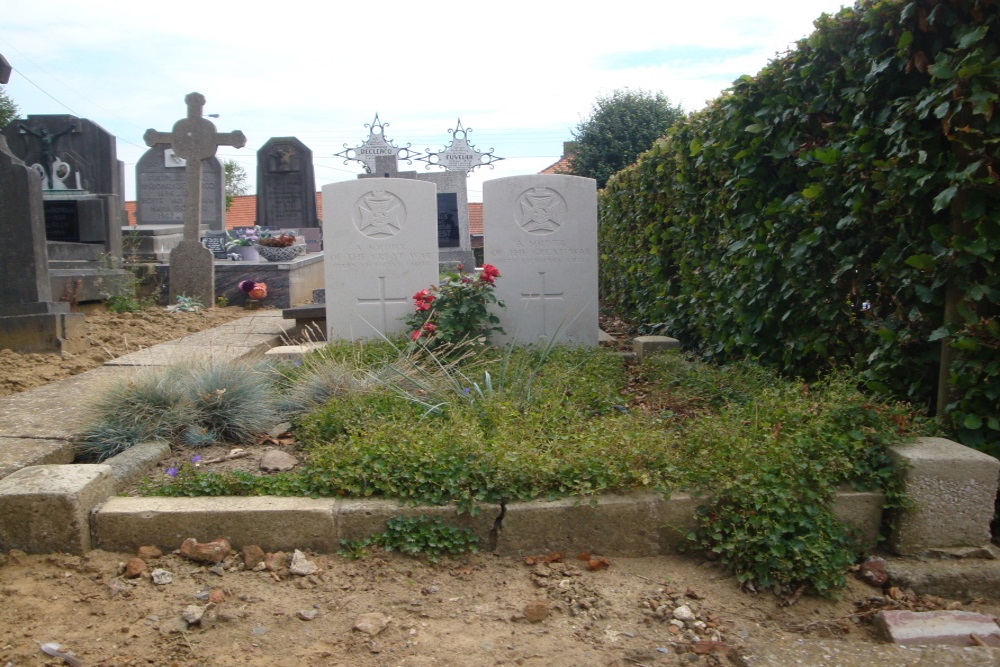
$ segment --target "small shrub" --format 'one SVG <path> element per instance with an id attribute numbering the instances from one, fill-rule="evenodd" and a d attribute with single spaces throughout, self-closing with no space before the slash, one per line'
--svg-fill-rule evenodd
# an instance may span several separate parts
<path id="1" fill-rule="evenodd" d="M 441 283 L 419 291 L 413 297 L 416 312 L 407 317 L 406 322 L 411 331 L 411 340 L 419 341 L 432 348 L 448 345 L 454 346 L 466 341 L 486 343 L 493 332 L 503 333 L 498 317 L 489 310 L 492 305 L 503 307 L 503 303 L 497 300 L 494 291 L 495 281 L 500 275 L 495 266 L 485 264 L 478 278 L 454 273 L 447 273 Z"/>
<path id="2" fill-rule="evenodd" d="M 422 515 L 414 517 L 394 517 L 389 519 L 385 531 L 357 541 L 342 540 L 340 553 L 346 557 L 355 558 L 363 556 L 366 552 L 366 547 L 374 545 L 389 551 L 396 551 L 413 556 L 426 556 L 430 562 L 436 563 L 444 556 L 455 556 L 477 550 L 478 539 L 472 530 L 445 525 L 441 518 Z"/>

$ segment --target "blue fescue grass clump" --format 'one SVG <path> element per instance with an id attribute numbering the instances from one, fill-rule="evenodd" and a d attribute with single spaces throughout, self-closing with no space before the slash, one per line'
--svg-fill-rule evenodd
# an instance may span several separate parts
<path id="1" fill-rule="evenodd" d="M 98 396 L 90 408 L 97 418 L 81 433 L 81 442 L 78 447 L 79 456 L 86 460 L 102 461 L 123 451 L 140 442 L 155 440 L 171 440 L 183 427 L 196 419 L 195 407 L 186 399 L 181 372 L 176 367 L 165 370 L 145 370 L 132 377 L 116 380 Z"/>
<path id="2" fill-rule="evenodd" d="M 133 377 L 116 381 L 97 397 L 91 408 L 96 417 L 81 434 L 77 455 L 84 460 L 102 461 L 142 442 L 156 440 L 175 442 L 191 447 L 201 447 L 221 441 L 237 444 L 250 443 L 280 421 L 273 373 L 241 362 L 205 366 L 181 365 L 163 369 L 145 370 Z"/>
<path id="3" fill-rule="evenodd" d="M 182 384 L 187 399 L 195 413 L 194 427 L 201 433 L 214 435 L 217 440 L 239 444 L 249 443 L 280 421 L 275 403 L 276 395 L 273 378 L 262 368 L 258 368 L 242 363 L 213 364 L 205 368 L 191 368 Z M 189 438 L 189 444 L 198 440 Z"/>

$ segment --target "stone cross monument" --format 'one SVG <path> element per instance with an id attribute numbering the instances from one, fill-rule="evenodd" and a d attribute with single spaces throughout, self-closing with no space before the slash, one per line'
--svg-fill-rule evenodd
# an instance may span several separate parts
<path id="1" fill-rule="evenodd" d="M 175 153 L 187 161 L 183 241 L 170 252 L 169 298 L 172 304 L 178 295 L 196 296 L 206 307 L 214 305 L 214 254 L 199 242 L 202 205 L 202 162 L 215 157 L 218 146 L 223 145 L 240 148 L 246 145 L 246 137 L 241 131 L 218 133 L 213 123 L 202 116 L 206 97 L 194 91 L 184 98 L 188 108 L 187 117 L 176 122 L 170 134 L 149 129 L 144 133 L 144 140 L 148 146 L 152 147 L 159 143 L 171 144 Z"/>

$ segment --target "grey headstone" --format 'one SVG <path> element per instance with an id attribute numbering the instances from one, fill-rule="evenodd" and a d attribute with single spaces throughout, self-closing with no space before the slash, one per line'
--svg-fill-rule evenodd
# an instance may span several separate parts
<path id="1" fill-rule="evenodd" d="M 257 225 L 268 226 L 302 228 L 307 227 L 318 227 L 319 223 L 316 210 L 315 181 L 312 151 L 295 137 L 270 138 L 257 153 Z"/>
<path id="2" fill-rule="evenodd" d="M 136 165 L 136 216 L 139 224 L 183 224 L 184 209 L 186 162 L 172 151 L 169 144 L 158 144 L 141 156 Z M 225 226 L 225 184 L 223 164 L 215 157 L 203 162 L 202 177 L 202 224 L 213 230 L 223 230 Z"/>
<path id="3" fill-rule="evenodd" d="M 484 182 L 484 234 L 486 241 L 485 262 L 497 266 L 502 276 L 497 282 L 496 296 L 507 304 L 499 313 L 507 338 L 529 343 L 553 339 L 596 347 L 598 331 L 597 183 L 592 179 L 562 175 L 537 175 L 502 178 Z"/>
<path id="4" fill-rule="evenodd" d="M 324 185 L 323 189 L 326 296 L 328 339 L 366 339 L 405 331 L 402 319 L 413 311 L 412 295 L 438 281 L 438 256 L 436 242 L 436 191 L 434 185 L 415 180 L 390 178 L 386 179 L 368 179 Z"/>
<path id="5" fill-rule="evenodd" d="M 158 144 L 169 143 L 173 151 L 187 162 L 185 183 L 184 241 L 170 252 L 170 280 L 169 293 L 171 303 L 180 295 L 197 296 L 206 307 L 214 304 L 214 265 L 212 253 L 202 246 L 198 240 L 201 226 L 202 184 L 203 164 L 215 156 L 219 145 L 227 145 L 240 148 L 247 144 L 243 132 L 218 133 L 213 123 L 202 116 L 206 98 L 199 93 L 193 92 L 184 97 L 188 115 L 175 123 L 170 134 L 150 129 L 145 131 L 143 139 L 151 148 Z"/>
<path id="6" fill-rule="evenodd" d="M 42 207 L 41 182 L 36 173 L 8 151 L 5 138 L 0 135 L 0 284 L 4 285 L 0 292 L 0 304 L 5 305 L 47 302 L 52 300 L 48 276 L 45 226 Z"/>

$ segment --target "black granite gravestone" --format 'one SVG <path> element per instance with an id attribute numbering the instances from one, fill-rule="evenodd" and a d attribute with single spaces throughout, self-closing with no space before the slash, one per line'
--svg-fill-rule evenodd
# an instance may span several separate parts
<path id="1" fill-rule="evenodd" d="M 460 241 L 458 198 L 457 193 L 438 193 L 437 194 L 438 236 L 438 248 L 450 248 L 459 247 Z"/>
<path id="2" fill-rule="evenodd" d="M 311 150 L 295 137 L 270 138 L 257 153 L 257 225 L 301 228 L 319 226 L 316 205 L 316 192 L 314 170 Z"/>

